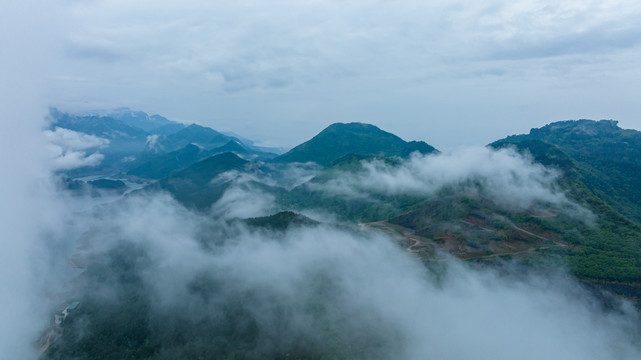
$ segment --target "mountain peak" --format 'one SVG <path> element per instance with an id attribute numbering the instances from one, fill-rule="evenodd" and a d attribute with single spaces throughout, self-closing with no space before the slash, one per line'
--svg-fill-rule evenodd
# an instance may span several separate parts
<path id="1" fill-rule="evenodd" d="M 315 162 L 322 165 L 329 165 L 335 160 L 349 154 L 382 156 L 387 157 L 397 156 L 402 157 L 408 156 L 411 152 L 418 151 L 422 153 L 428 153 L 436 151 L 433 147 L 423 142 L 406 142 L 396 135 L 382 130 L 376 126 L 364 123 L 354 122 L 352 123 L 336 123 L 332 124 L 308 141 L 298 146 L 286 153 L 276 158 L 275 161 L 282 162 Z"/>
<path id="2" fill-rule="evenodd" d="M 554 133 L 565 133 L 569 135 L 584 136 L 597 136 L 614 132 L 620 129 L 616 120 L 599 120 L 599 121 L 584 119 L 578 120 L 568 120 L 551 123 L 541 128 L 537 128 L 531 129 L 530 134 L 532 136 L 543 136 Z"/>
<path id="3" fill-rule="evenodd" d="M 352 122 L 346 123 L 339 122 L 331 124 L 324 130 L 335 129 L 351 129 L 358 130 L 356 129 L 366 130 L 364 129 L 371 130 L 375 130 L 382 131 L 381 129 L 374 125 L 366 123 L 358 122 Z"/>

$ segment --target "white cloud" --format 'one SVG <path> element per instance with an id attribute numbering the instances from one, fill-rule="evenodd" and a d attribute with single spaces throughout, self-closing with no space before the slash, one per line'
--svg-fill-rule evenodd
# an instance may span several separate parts
<path id="1" fill-rule="evenodd" d="M 37 359 L 37 351 L 33 345 L 41 330 L 49 321 L 47 313 L 50 300 L 42 285 L 50 279 L 48 270 L 50 249 L 42 237 L 43 233 L 58 221 L 59 208 L 52 201 L 54 188 L 49 178 L 46 143 L 42 131 L 48 105 L 44 97 L 47 90 L 46 80 L 52 63 L 56 61 L 57 31 L 52 19 L 60 18 L 58 11 L 51 2 L 26 1 L 0 1 L 0 44 L 2 51 L 0 58 L 0 136 L 0 167 L 4 169 L 0 181 L 0 196 L 4 204 L 0 208 L 0 320 L 0 357 L 11 359 Z"/>
<path id="2" fill-rule="evenodd" d="M 66 170 L 88 166 L 96 166 L 100 164 L 104 158 L 103 154 L 96 152 L 87 155 L 83 150 L 93 149 L 103 147 L 109 145 L 109 140 L 77 132 L 67 129 L 57 127 L 53 130 L 46 130 L 44 133 L 45 137 L 48 142 L 51 155 L 51 163 L 53 171 Z"/>
<path id="3" fill-rule="evenodd" d="M 445 153 L 425 155 L 415 154 L 409 159 L 397 164 L 389 164 L 380 160 L 364 161 L 362 170 L 355 173 L 349 172 L 338 172 L 329 182 L 320 184 L 311 183 L 307 186 L 335 194 L 361 197 L 371 193 L 378 193 L 388 195 L 407 194 L 433 195 L 438 191 L 446 187 L 452 187 L 465 190 L 479 192 L 501 205 L 516 209 L 526 209 L 541 202 L 567 207 L 574 212 L 581 208 L 569 200 L 556 183 L 560 174 L 557 170 L 548 168 L 536 163 L 529 157 L 521 155 L 512 149 L 495 150 L 488 147 L 468 147 Z M 592 218 L 588 211 L 583 210 L 581 216 L 588 219 Z"/>
<path id="4" fill-rule="evenodd" d="M 461 92 L 461 81 L 448 88 L 449 76 L 438 82 L 433 90 L 416 91 L 415 81 L 485 67 L 477 64 L 463 66 L 439 60 L 476 55 L 474 33 L 465 28 L 480 6 L 467 3 L 432 5 L 419 1 L 401 6 L 391 2 L 312 2 L 305 6 L 290 2 L 203 3 L 107 1 L 75 2 L 71 19 L 56 7 L 59 3 L 40 1 L 2 2 L 0 14 L 0 39 L 7 57 L 1 57 L 0 112 L 2 167 L 12 171 L 2 178 L 1 197 L 9 206 L 0 208 L 0 347 L 3 355 L 16 359 L 35 358 L 34 340 L 51 319 L 47 307 L 65 272 L 50 272 L 48 266 L 65 258 L 58 246 L 73 248 L 85 225 L 95 226 L 90 234 L 105 240 L 103 247 L 111 247 L 116 234 L 129 241 L 152 245 L 152 271 L 143 275 L 155 300 L 184 305 L 185 283 L 198 271 L 215 269 L 232 280 L 228 289 L 265 290 L 300 311 L 299 295 L 315 294 L 308 286 L 311 275 L 333 275 L 337 281 L 328 283 L 340 294 L 333 300 L 337 314 L 353 316 L 356 330 L 375 315 L 407 340 L 401 348 L 408 357 L 492 358 L 555 359 L 638 358 L 639 352 L 627 338 L 638 314 L 624 308 L 622 314 L 603 312 L 580 300 L 588 296 L 562 280 L 557 287 L 547 279 L 508 280 L 463 268 L 441 285 L 432 283 L 421 266 L 387 240 L 376 235 L 355 235 L 334 229 L 300 229 L 275 240 L 243 232 L 217 252 L 204 252 L 197 234 L 210 220 L 188 212 L 165 198 L 129 199 L 110 217 L 95 217 L 87 210 L 64 222 L 56 217 L 68 210 L 62 202 L 52 202 L 47 160 L 60 155 L 61 167 L 96 161 L 99 156 L 45 145 L 40 128 L 47 104 L 38 94 L 49 91 L 49 99 L 72 105 L 87 104 L 132 105 L 202 120 L 226 118 L 221 124 L 235 129 L 249 118 L 275 120 L 252 130 L 256 134 L 270 134 L 274 128 L 295 129 L 281 132 L 282 140 L 312 132 L 329 118 L 385 116 L 394 120 L 407 115 L 412 121 L 406 134 L 438 136 L 426 127 L 416 128 L 432 113 L 413 104 L 441 104 L 441 118 L 474 92 Z M 628 52 L 599 55 L 591 65 L 574 59 L 561 65 L 579 69 L 579 74 L 615 73 L 625 93 L 611 91 L 615 83 L 592 77 L 607 94 L 592 91 L 572 99 L 572 82 L 550 83 L 524 90 L 561 88 L 550 95 L 565 103 L 574 102 L 595 112 L 585 100 L 586 94 L 611 108 L 618 104 L 638 104 L 637 48 Z M 493 99 L 487 106 L 494 108 L 511 100 L 507 95 L 533 96 L 513 83 L 526 83 L 553 63 L 528 62 L 502 66 L 524 74 L 489 89 L 508 88 L 495 93 L 483 87 L 477 93 Z M 607 2 L 599 9 L 592 1 L 584 14 L 603 23 L 625 13 L 623 26 L 638 13 L 638 2 Z M 68 58 L 57 60 L 55 33 L 68 29 Z M 460 118 L 478 117 L 480 105 L 471 102 Z M 58 63 L 56 84 L 42 84 L 51 75 L 50 63 Z M 70 233 L 56 234 L 50 223 L 66 224 Z M 505 120 L 527 110 L 517 101 Z M 87 145 L 85 139 L 73 138 L 70 147 Z M 621 63 L 631 76 L 614 70 Z M 259 303 L 255 309 L 269 309 L 271 303 Z M 59 133 L 55 140 L 69 143 L 69 139 Z M 389 327 L 367 326 L 365 330 L 385 330 Z M 567 26 L 585 25 L 580 18 Z M 527 104 L 540 106 L 540 96 Z M 609 101 L 609 96 L 622 98 L 624 102 Z M 528 29 L 526 21 L 514 33 Z M 69 84 L 63 79 L 87 79 Z M 293 92 L 281 86 L 290 81 Z M 214 223 L 213 229 L 228 229 Z M 294 331 L 310 328 L 293 326 Z"/>
<path id="5" fill-rule="evenodd" d="M 45 135 L 47 139 L 51 144 L 56 145 L 64 149 L 73 150 L 84 150 L 99 147 L 103 147 L 109 144 L 109 140 L 90 135 L 77 132 L 72 130 L 56 127 L 52 130 L 45 131 Z"/>
<path id="6" fill-rule="evenodd" d="M 160 137 L 159 135 L 155 134 L 154 135 L 150 135 L 148 137 L 147 135 L 146 144 L 147 149 L 152 150 L 157 150 L 157 143 Z"/>
<path id="7" fill-rule="evenodd" d="M 131 2 L 101 0 L 73 3 L 68 58 L 58 69 L 57 78 L 84 78 L 84 82 L 56 80 L 60 90 L 53 101 L 72 107 L 109 107 L 128 106 L 190 120 L 262 140 L 275 124 L 287 131 L 274 135 L 276 141 L 292 146 L 334 121 L 372 121 L 402 136 L 430 141 L 440 148 L 454 144 L 483 144 L 514 132 L 522 132 L 546 122 L 575 118 L 616 118 L 639 128 L 636 103 L 629 94 L 641 92 L 638 65 L 641 5 L 634 0 L 553 2 L 549 0 L 491 1 L 354 1 L 347 3 L 336 1 L 217 2 L 183 1 Z"/>
<path id="8" fill-rule="evenodd" d="M 55 149 L 56 155 L 51 164 L 53 170 L 69 170 L 82 167 L 95 166 L 99 165 L 104 158 L 104 155 L 99 153 L 93 153 L 87 156 L 85 152 L 71 151 L 63 151 L 59 148 Z"/>
<path id="9" fill-rule="evenodd" d="M 183 326 L 215 326 L 221 310 L 231 305 L 243 316 L 240 320 L 256 325 L 257 340 L 245 350 L 258 352 L 297 346 L 295 341 L 331 347 L 336 336 L 356 347 L 367 343 L 366 351 L 375 349 L 368 358 L 449 359 L 637 359 L 640 349 L 634 343 L 639 330 L 639 316 L 629 304 L 613 304 L 616 310 L 604 310 L 595 298 L 564 274 L 534 275 L 508 268 L 506 276 L 487 269 L 474 269 L 449 258 L 441 262 L 445 271 L 436 276 L 389 239 L 373 232 L 357 232 L 325 226 L 301 227 L 282 233 L 256 232 L 209 217 L 190 213 L 166 196 L 142 197 L 133 196 L 111 207 L 102 207 L 100 215 L 85 212 L 72 233 L 83 233 L 89 228 L 91 236 L 84 249 L 96 255 L 93 271 L 105 271 L 100 281 L 72 289 L 76 298 L 88 296 L 95 300 L 110 303 L 125 279 L 142 279 L 137 285 L 138 296 L 151 305 L 148 317 L 153 330 L 150 334 L 162 337 L 165 330 L 179 324 Z M 195 340 L 188 347 L 172 348 L 166 342 L 159 350 L 161 354 L 181 354 L 191 347 L 207 347 L 208 342 Z M 137 256 L 125 256 L 110 264 L 109 259 L 117 248 L 134 249 Z M 120 277 L 124 261 L 129 275 Z"/>

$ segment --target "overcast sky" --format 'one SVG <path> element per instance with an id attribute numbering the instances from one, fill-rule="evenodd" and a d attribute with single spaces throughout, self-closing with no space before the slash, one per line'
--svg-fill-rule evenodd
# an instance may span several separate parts
<path id="1" fill-rule="evenodd" d="M 67 110 L 115 108 L 125 106 L 187 122 L 195 122 L 278 146 L 292 146 L 310 138 L 332 122 L 370 122 L 407 140 L 424 140 L 440 149 L 462 145 L 485 144 L 510 134 L 521 133 L 553 121 L 582 118 L 619 120 L 622 127 L 641 129 L 641 3 L 637 0 L 567 0 L 491 0 L 409 1 L 376 0 L 268 1 L 70 0 L 60 3 L 60 19 L 54 29 L 39 29 L 59 32 L 60 52 L 51 56 L 48 98 L 51 104 Z"/>

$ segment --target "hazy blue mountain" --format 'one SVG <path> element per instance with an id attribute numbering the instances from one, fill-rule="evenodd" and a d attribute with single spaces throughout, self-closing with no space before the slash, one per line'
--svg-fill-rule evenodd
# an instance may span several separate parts
<path id="1" fill-rule="evenodd" d="M 221 197 L 229 185 L 229 180 L 222 179 L 220 182 L 213 181 L 219 175 L 231 170 L 242 170 L 250 163 L 230 151 L 222 154 L 215 155 L 194 164 L 185 169 L 177 172 L 155 184 L 150 190 L 161 189 L 168 191 L 178 200 L 188 206 L 203 209 L 208 207 Z"/>
<path id="2" fill-rule="evenodd" d="M 260 160 L 273 158 L 276 154 L 261 153 L 249 150 L 237 141 L 232 139 L 222 146 L 207 150 L 197 145 L 189 144 L 182 148 L 168 153 L 151 153 L 141 154 L 135 165 L 127 174 L 148 179 L 161 179 L 169 176 L 173 173 L 188 167 L 197 162 L 211 156 L 227 152 L 231 152 L 243 158 Z"/>
<path id="3" fill-rule="evenodd" d="M 142 129 L 151 134 L 169 134 L 168 129 L 178 131 L 186 126 L 185 125 L 172 121 L 160 115 L 150 115 L 142 111 L 136 111 L 126 108 L 122 108 L 107 113 L 108 116 L 121 121 L 128 125 Z M 163 129 L 159 132 L 157 129 Z"/>
<path id="4" fill-rule="evenodd" d="M 132 141 L 144 143 L 149 133 L 142 129 L 131 126 L 120 120 L 108 116 L 92 115 L 75 115 L 64 113 L 55 113 L 54 119 L 52 126 L 63 128 L 115 141 Z"/>
<path id="5" fill-rule="evenodd" d="M 148 179 L 161 179 L 167 177 L 176 171 L 183 169 L 193 164 L 207 156 L 208 152 L 197 145 L 189 144 L 181 149 L 167 153 L 154 154 L 143 157 L 139 164 L 127 172 L 127 174 Z"/>
<path id="6" fill-rule="evenodd" d="M 58 126 L 76 131 L 99 136 L 101 135 L 115 137 L 126 135 L 147 135 L 151 134 L 166 135 L 173 133 L 185 128 L 184 124 L 172 121 L 160 115 L 149 115 L 142 111 L 136 111 L 126 108 L 122 108 L 111 111 L 98 111 L 82 114 L 70 114 L 61 112 L 56 109 L 51 109 L 52 117 L 60 124 Z"/>
<path id="7" fill-rule="evenodd" d="M 52 108 L 50 113 L 52 119 L 51 128 L 58 127 L 90 135 L 92 135 L 109 140 L 109 145 L 100 148 L 100 152 L 105 155 L 103 161 L 97 166 L 75 169 L 66 172 L 68 176 L 84 176 L 102 173 L 113 173 L 121 171 L 129 165 L 128 159 L 145 150 L 147 141 L 150 134 L 141 128 L 130 126 L 122 121 L 108 116 L 100 115 L 77 115 L 60 112 Z"/>
<path id="8" fill-rule="evenodd" d="M 97 111 L 91 114 L 72 114 L 64 113 L 51 108 L 52 128 L 57 126 L 63 128 L 108 139 L 110 144 L 100 150 L 106 157 L 99 166 L 72 170 L 67 172 L 69 176 L 84 176 L 102 173 L 125 173 L 151 179 L 160 179 L 209 156 L 223 152 L 232 151 L 248 159 L 267 160 L 276 157 L 275 153 L 263 151 L 263 148 L 245 144 L 235 137 L 225 135 L 210 128 L 194 124 L 188 126 L 169 120 L 161 115 L 149 115 L 144 112 L 122 108 L 111 111 Z M 197 151 L 192 146 L 200 147 L 201 151 Z M 243 139 L 251 144 L 251 140 Z"/>
<path id="9" fill-rule="evenodd" d="M 195 144 L 204 148 L 209 149 L 222 146 L 229 142 L 232 138 L 210 128 L 194 124 L 192 124 L 179 131 L 158 139 L 155 148 L 164 151 L 173 151 L 184 147 L 190 144 Z"/>
<path id="10" fill-rule="evenodd" d="M 179 123 L 173 123 L 169 124 L 163 125 L 162 126 L 154 128 L 150 131 L 154 134 L 161 135 L 169 135 L 173 133 L 177 132 L 185 128 L 187 126 L 186 125 Z"/>
<path id="11" fill-rule="evenodd" d="M 237 154 L 248 154 L 249 150 L 236 140 L 233 139 L 228 141 L 225 145 L 215 148 L 214 148 L 209 151 L 213 154 L 218 153 L 229 152 L 233 152 Z"/>
<path id="12" fill-rule="evenodd" d="M 425 154 L 437 151 L 433 147 L 422 141 L 415 141 L 407 142 L 395 135 L 384 131 L 373 125 L 360 123 L 336 123 L 329 126 L 307 142 L 302 143 L 283 155 L 276 157 L 275 162 L 315 162 L 325 166 L 342 157 L 349 154 L 382 156 L 383 157 L 405 157 L 416 151 Z"/>
<path id="13" fill-rule="evenodd" d="M 256 145 L 256 142 L 252 140 L 239 135 L 233 132 L 228 131 L 220 132 L 230 137 L 238 140 L 242 145 L 251 150 L 260 153 L 273 154 L 273 158 L 288 151 L 290 149 L 288 148 L 262 146 Z"/>
<path id="14" fill-rule="evenodd" d="M 269 160 L 274 158 L 279 155 L 274 153 L 262 151 L 258 148 L 245 145 L 238 140 L 234 138 L 221 147 L 214 148 L 208 151 L 211 155 L 224 152 L 233 152 L 243 158 L 257 161 L 260 160 Z"/>

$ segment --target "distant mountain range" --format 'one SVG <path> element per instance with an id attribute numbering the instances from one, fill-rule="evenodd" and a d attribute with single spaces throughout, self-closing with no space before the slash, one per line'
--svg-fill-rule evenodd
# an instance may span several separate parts
<path id="1" fill-rule="evenodd" d="M 289 190 L 261 184 L 261 191 L 273 194 L 278 199 L 281 208 L 287 210 L 321 209 L 353 221 L 370 222 L 380 229 L 401 231 L 414 239 L 412 250 L 424 255 L 440 247 L 466 259 L 489 260 L 514 256 L 525 257 L 545 255 L 567 257 L 578 275 L 591 279 L 641 282 L 641 229 L 639 225 L 641 201 L 637 199 L 641 178 L 639 169 L 641 132 L 619 129 L 616 122 L 579 120 L 552 124 L 524 135 L 511 136 L 491 144 L 495 149 L 510 146 L 529 154 L 538 162 L 561 171 L 560 184 L 573 200 L 589 209 L 598 217 L 597 228 L 591 228 L 579 219 L 565 216 L 556 209 L 540 209 L 534 212 L 522 212 L 500 206 L 488 200 L 481 190 L 476 196 L 446 189 L 428 199 L 423 195 L 389 195 L 373 193 L 362 199 L 329 194 L 321 189 L 323 185 L 349 173 L 358 173 L 365 162 L 383 161 L 393 166 L 413 150 L 425 154 L 436 153 L 435 149 L 424 142 L 407 142 L 372 125 L 354 123 L 332 125 L 310 140 L 274 159 L 272 165 L 252 165 L 233 154 L 211 157 L 161 181 L 162 187 L 189 206 L 206 209 L 221 197 L 229 183 L 211 181 L 218 175 L 228 170 L 251 172 L 262 166 L 261 171 L 285 171 L 289 162 L 315 162 L 324 167 L 314 178 Z"/>
<path id="2" fill-rule="evenodd" d="M 513 147 L 546 167 L 558 169 L 562 175 L 558 182 L 572 200 L 588 209 L 597 216 L 597 228 L 589 227 L 579 219 L 563 215 L 558 209 L 540 208 L 533 212 L 517 211 L 489 201 L 481 186 L 476 194 L 462 193 L 455 188 L 444 189 L 435 195 L 370 193 L 360 198 L 328 193 L 322 188 L 348 174 L 358 174 L 363 171 L 363 164 L 379 161 L 393 168 L 414 152 L 425 155 L 438 154 L 438 150 L 422 141 L 406 141 L 373 125 L 358 123 L 333 123 L 311 139 L 278 156 L 253 148 L 240 140 L 199 125 L 184 126 L 160 116 L 150 116 L 144 113 L 123 110 L 111 115 L 76 115 L 52 113 L 55 121 L 52 125 L 106 138 L 113 142 L 105 154 L 111 156 L 106 166 L 125 177 L 158 181 L 144 191 L 166 191 L 189 207 L 204 211 L 221 198 L 236 177 L 220 177 L 231 172 L 251 175 L 243 185 L 274 196 L 280 210 L 295 211 L 318 209 L 334 214 L 346 220 L 370 223 L 382 230 L 405 234 L 412 251 L 424 256 L 440 248 L 465 259 L 483 261 L 508 257 L 540 257 L 559 256 L 567 259 L 577 275 L 593 280 L 641 283 L 641 138 L 641 131 L 620 129 L 615 121 L 605 120 L 599 121 L 585 120 L 556 122 L 522 135 L 508 136 L 489 145 L 494 148 Z M 283 177 L 299 163 L 316 163 L 319 168 L 313 177 L 288 188 L 278 184 L 255 180 L 262 176 Z M 123 152 L 121 145 L 132 150 Z"/>
<path id="3" fill-rule="evenodd" d="M 86 114 L 72 114 L 61 112 L 54 108 L 50 110 L 52 130 L 57 127 L 95 136 L 109 140 L 109 146 L 100 148 L 105 158 L 99 167 L 77 169 L 67 173 L 72 176 L 81 176 L 98 173 L 109 174 L 126 173 L 135 176 L 154 180 L 162 178 L 217 153 L 231 151 L 249 159 L 268 159 L 276 157 L 280 149 L 274 149 L 274 153 L 270 152 L 271 148 L 257 147 L 250 142 L 226 135 L 210 128 L 194 124 L 188 125 L 172 121 L 160 115 L 149 115 L 145 112 L 120 109 L 109 112 L 97 112 Z"/>
<path id="4" fill-rule="evenodd" d="M 487 179 L 471 178 L 464 184 L 448 184 L 431 193 L 411 192 L 396 193 L 364 187 L 362 193 L 350 194 L 346 180 L 352 178 L 368 182 L 371 169 L 402 172 L 408 163 L 443 155 L 425 142 L 408 142 L 373 125 L 357 123 L 331 125 L 309 140 L 279 156 L 263 152 L 238 139 L 198 125 L 178 127 L 162 117 L 146 116 L 138 111 L 117 116 L 57 114 L 54 125 L 110 139 L 112 145 L 139 144 L 138 152 L 119 152 L 112 148 L 111 171 L 117 171 L 122 178 L 152 180 L 150 185 L 138 191 L 148 194 L 167 192 L 186 207 L 210 217 L 213 206 L 232 188 L 269 196 L 274 202 L 273 215 L 228 221 L 244 231 L 274 233 L 275 242 L 290 228 L 318 226 L 319 222 L 300 213 L 325 213 L 353 231 L 362 231 L 362 225 L 387 234 L 430 267 L 439 267 L 438 254 L 444 252 L 478 265 L 500 268 L 507 262 L 518 261 L 524 268 L 565 264 L 576 278 L 596 290 L 606 289 L 632 300 L 641 307 L 641 131 L 619 129 L 617 122 L 584 120 L 556 122 L 520 135 L 509 136 L 487 145 L 493 149 L 511 148 L 510 157 L 520 159 L 516 152 L 532 159 L 535 167 L 559 173 L 555 185 L 574 206 L 541 201 L 524 208 L 496 201 L 488 191 Z M 107 269 L 104 261 L 89 262 L 85 277 L 88 281 L 101 282 L 103 273 L 131 282 L 124 303 L 107 309 L 91 302 L 91 296 L 83 300 L 83 307 L 63 325 L 62 339 L 45 356 L 50 359 L 93 358 L 106 353 L 121 354 L 123 349 L 132 349 L 127 358 L 142 359 L 153 357 L 153 334 L 140 325 L 149 306 L 140 295 L 132 267 L 122 266 L 122 260 L 136 251 L 124 249 Z M 222 311 L 224 324 L 201 322 L 191 334 L 184 327 L 174 331 L 171 340 L 178 344 L 200 338 L 201 334 L 214 334 L 240 349 L 239 333 L 252 340 L 252 328 L 236 328 L 246 314 Z M 124 183 L 117 180 L 83 182 L 69 179 L 64 185 L 73 192 L 88 188 L 95 194 L 121 192 Z M 195 292 L 202 287 L 218 288 L 218 283 L 188 284 Z M 83 322 L 91 324 L 95 333 L 84 338 Z M 203 242 L 206 251 L 215 251 L 215 245 Z M 212 243 L 225 242 L 223 233 L 220 238 L 210 239 Z M 342 186 L 348 188 L 347 192 L 330 190 Z M 158 132 L 173 126 L 174 132 Z M 85 321 L 73 324 L 74 316 Z M 92 169 L 97 174 L 105 169 Z M 136 160 L 124 160 L 131 155 Z"/>

